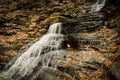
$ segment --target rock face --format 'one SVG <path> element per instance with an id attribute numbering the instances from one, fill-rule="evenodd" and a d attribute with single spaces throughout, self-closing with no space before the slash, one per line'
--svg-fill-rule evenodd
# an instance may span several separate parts
<path id="1" fill-rule="evenodd" d="M 103 38 L 103 36 L 100 30 L 101 29 L 102 29 L 104 24 L 103 22 L 104 18 L 104 15 L 101 13 L 82 13 L 77 17 L 78 18 L 74 20 L 76 21 L 72 23 L 74 24 L 72 27 L 71 23 L 72 24 L 71 22 L 70 24 L 66 26 L 67 30 L 65 29 L 66 34 L 68 38 L 69 39 L 65 40 L 72 43 L 72 40 L 74 43 L 76 39 L 77 40 L 78 48 L 76 49 L 82 49 L 88 47 L 86 46 L 91 47 L 96 47 L 97 50 L 97 47 L 101 45 L 100 41 L 102 40 L 106 40 Z M 74 38 L 73 40 L 68 37 L 74 37 Z M 69 26 L 71 27 L 68 27 Z"/>
<path id="2" fill-rule="evenodd" d="M 114 11 L 118 11 L 115 9 L 108 9 L 110 8 L 112 3 L 109 1 L 107 1 L 107 5 L 103 10 L 103 12 L 91 13 L 90 13 L 86 11 L 86 13 L 82 12 L 82 8 L 84 8 L 83 3 L 84 5 L 85 1 L 85 0 L 66 0 L 67 1 L 60 0 L 56 0 L 48 1 L 50 2 L 46 4 L 47 0 L 31 1 L 27 0 L 24 2 L 21 0 L 18 3 L 17 0 L 12 2 L 13 3 L 7 6 L 8 7 L 12 6 L 10 9 L 11 14 L 7 13 L 5 8 L 4 5 L 0 7 L 2 12 L 6 11 L 5 12 L 5 16 L 3 19 L 3 13 L 1 14 L 0 21 L 1 25 L 1 29 L 0 33 L 2 33 L 2 35 L 0 35 L 3 39 L 1 40 L 2 42 L 0 46 L 1 50 L 1 54 L 5 54 L 5 51 L 8 51 L 13 55 L 18 52 L 17 56 L 12 59 L 9 63 L 7 67 L 10 67 L 20 55 L 30 47 L 37 39 L 26 46 L 24 46 L 19 52 L 17 51 L 21 48 L 20 47 L 45 33 L 48 28 L 49 25 L 56 22 L 62 22 L 63 24 L 63 28 L 62 32 L 65 36 L 64 49 L 65 47 L 66 52 L 61 63 L 57 66 L 57 70 L 53 69 L 54 68 L 49 67 L 43 72 L 39 74 L 35 71 L 31 76 L 24 78 L 27 80 L 107 80 L 105 79 L 112 80 L 119 80 L 119 68 L 119 64 L 118 63 L 114 64 L 116 61 L 120 59 L 119 48 L 120 43 L 119 36 L 119 30 L 116 28 L 119 28 L 119 18 L 115 18 L 118 16 L 119 12 L 115 13 L 114 17 L 111 17 L 111 15 L 114 15 Z M 9 56 L 4 55 L 5 59 L 1 62 L 8 62 L 9 58 L 5 58 Z M 117 5 L 113 5 L 113 6 L 117 7 L 119 6 Z M 26 7 L 22 8 L 23 4 Z M 112 13 L 109 13 L 109 11 L 113 11 Z M 68 43 L 70 46 L 69 48 L 67 45 Z M 1 60 L 2 58 L 4 56 L 1 56 Z M 90 1 L 91 0 L 86 0 L 86 1 Z M 86 7 L 90 7 L 88 6 L 86 5 Z M 4 8 L 3 10 L 2 8 L 3 6 Z M 39 65 L 37 68 L 39 69 Z M 18 5 L 18 7 L 15 6 Z M 107 15 L 108 19 L 106 17 Z M 5 3 L 8 4 L 10 3 Z M 26 5 L 29 4 L 31 5 Z M 6 35 L 8 36 L 3 36 Z M 21 43 L 23 44 L 18 44 Z"/>
<path id="3" fill-rule="evenodd" d="M 68 0 L 64 1 L 60 0 L 54 0 L 50 1 L 46 0 L 9 0 L 10 1 L 1 0 L 0 3 L 0 40 L 0 66 L 1 66 L 0 68 L 3 68 L 6 63 L 8 63 L 10 58 L 12 57 L 17 54 L 17 53 L 23 45 L 27 44 L 31 41 L 37 38 L 46 33 L 46 31 L 50 25 L 56 22 L 59 22 L 60 20 L 58 16 L 64 15 L 65 16 L 75 16 L 78 14 L 73 14 L 81 11 L 81 6 L 86 1 L 77 1 L 77 3 L 74 3 L 74 1 Z M 79 7 L 76 7 L 75 4 L 81 5 Z"/>
<path id="4" fill-rule="evenodd" d="M 98 79 L 102 80 L 107 79 L 111 80 L 115 80 L 119 79 L 119 77 L 114 77 L 118 75 L 119 75 L 119 71 L 117 74 L 115 71 L 115 67 L 113 68 L 114 72 L 113 73 L 110 71 L 112 63 L 113 64 L 119 56 L 118 50 L 119 52 L 119 43 L 120 37 L 119 39 L 119 34 L 115 29 L 111 29 L 106 26 L 106 24 L 104 24 L 104 14 L 103 14 L 99 12 L 97 13 L 84 13 L 86 14 L 81 13 L 79 14 L 81 15 L 74 19 L 73 18 L 73 23 L 74 24 L 70 23 L 65 24 L 66 43 L 70 45 L 71 45 L 71 49 L 68 48 L 68 52 L 69 50 L 71 51 L 66 54 L 64 59 L 58 67 L 61 71 L 63 71 L 68 75 L 71 77 L 66 76 L 66 79 L 75 80 L 81 80 L 79 79 L 86 80 L 98 80 Z M 74 49 L 78 49 L 76 50 L 78 51 L 73 51 Z M 81 50 L 80 53 L 78 50 Z M 64 34 L 64 31 L 63 32 Z M 115 73 L 115 76 L 114 75 Z"/>

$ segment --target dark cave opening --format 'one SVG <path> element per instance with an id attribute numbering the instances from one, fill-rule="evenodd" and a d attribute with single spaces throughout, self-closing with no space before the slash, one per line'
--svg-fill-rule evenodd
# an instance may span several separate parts
<path id="1" fill-rule="evenodd" d="M 75 38 L 71 36 L 67 36 L 65 41 L 64 42 L 64 48 L 67 49 L 78 49 L 79 47 L 78 42 Z"/>

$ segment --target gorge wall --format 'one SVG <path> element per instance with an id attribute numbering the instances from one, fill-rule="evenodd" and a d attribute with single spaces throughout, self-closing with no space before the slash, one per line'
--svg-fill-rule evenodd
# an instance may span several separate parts
<path id="1" fill-rule="evenodd" d="M 81 11 L 85 8 L 84 5 L 89 5 L 88 1 L 89 2 L 92 3 L 96 0 L 50 0 L 52 1 L 44 0 L 46 1 L 40 0 L 13 0 L 7 1 L 1 0 L 0 4 L 0 29 L 1 27 L 0 34 L 1 41 L 0 46 L 0 51 L 1 71 L 4 66 L 4 65 L 10 61 L 11 57 L 16 56 L 14 55 L 21 54 L 30 47 L 33 43 L 37 41 L 39 37 L 46 33 L 46 32 L 51 24 L 58 22 L 62 22 L 63 24 L 63 28 L 62 32 L 66 37 L 65 44 L 64 48 L 68 49 L 68 54 L 64 55 L 64 59 L 58 66 L 58 67 L 60 71 L 55 71 L 51 72 L 51 68 L 50 71 L 46 71 L 38 76 L 38 79 L 41 79 L 46 80 L 50 78 L 53 80 L 66 79 L 71 80 L 78 80 L 82 79 L 85 80 L 90 79 L 94 80 L 98 79 L 102 80 L 104 79 L 115 80 L 119 79 L 116 75 L 116 70 L 112 69 L 114 73 L 112 73 L 111 68 L 112 65 L 119 60 L 119 42 L 120 24 L 119 5 L 120 1 L 119 0 L 115 0 L 113 1 L 107 0 L 105 7 L 103 8 L 101 12 L 92 14 L 86 13 L 85 14 Z M 68 43 L 71 46 L 70 49 L 67 46 Z M 13 60 L 12 64 L 16 59 L 11 59 Z M 49 77 L 44 77 L 47 76 Z"/>
<path id="2" fill-rule="evenodd" d="M 75 16 L 78 14 L 72 14 L 75 12 L 79 12 L 80 10 L 80 8 L 79 7 L 75 9 L 75 4 L 71 1 L 69 0 L 60 2 L 56 0 L 56 1 L 54 0 L 49 3 L 42 0 L 36 0 L 38 1 L 32 0 L 24 0 L 26 1 L 20 0 L 12 0 L 4 1 L 6 0 L 1 0 L 0 3 L 1 4 L 0 7 L 0 29 L 1 27 L 0 32 L 1 33 L 0 36 L 1 40 L 0 41 L 0 56 L 1 66 L 5 64 L 9 61 L 10 57 L 14 56 L 19 50 L 22 46 L 37 38 L 46 33 L 46 30 L 49 28 L 47 27 L 53 23 L 61 21 L 60 20 L 58 17 L 59 16 Z M 79 2 L 81 3 L 76 3 L 81 5 L 85 2 Z"/>

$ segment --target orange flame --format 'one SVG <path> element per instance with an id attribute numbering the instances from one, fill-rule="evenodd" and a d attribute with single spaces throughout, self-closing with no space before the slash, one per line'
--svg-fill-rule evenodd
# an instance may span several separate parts
<path id="1" fill-rule="evenodd" d="M 68 46 L 66 47 L 71 48 L 71 45 L 69 44 L 66 45 Z"/>
<path id="2" fill-rule="evenodd" d="M 86 49 L 90 48 L 89 47 L 89 45 L 87 45 Z"/>

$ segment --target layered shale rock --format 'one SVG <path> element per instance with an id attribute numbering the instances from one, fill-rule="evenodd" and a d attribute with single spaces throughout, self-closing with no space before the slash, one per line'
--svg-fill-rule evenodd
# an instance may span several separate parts
<path id="1" fill-rule="evenodd" d="M 48 1 L 50 2 L 46 4 L 47 0 L 31 1 L 26 0 L 25 2 L 21 0 L 17 2 L 17 0 L 16 1 L 6 7 L 3 7 L 6 5 L 0 6 L 2 14 L 0 12 L 0 20 L 1 26 L 0 24 L 1 30 L 0 29 L 1 36 L 0 34 L 1 40 L 0 48 L 1 50 L 1 63 L 2 65 L 7 64 L 2 62 L 9 62 L 9 63 L 7 67 L 10 67 L 20 55 L 24 52 L 32 45 L 38 40 L 37 38 L 44 34 L 50 25 L 57 22 L 62 22 L 63 24 L 62 34 L 64 34 L 65 35 L 64 48 L 66 51 L 64 56 L 61 62 L 57 67 L 57 70 L 54 69 L 50 67 L 42 73 L 37 73 L 37 68 L 39 71 L 39 66 L 36 67 L 36 71 L 30 76 L 25 79 L 34 80 L 38 79 L 43 80 L 100 80 L 106 80 L 104 79 L 113 80 L 119 80 L 119 71 L 116 71 L 120 69 L 119 68 L 119 63 L 114 64 L 117 60 L 118 62 L 120 58 L 119 49 L 120 42 L 119 37 L 120 32 L 119 27 L 119 18 L 117 18 L 119 15 L 119 11 L 116 9 L 119 9 L 119 5 L 115 1 L 120 1 L 118 0 L 112 1 L 107 1 L 107 4 L 104 9 L 100 12 L 90 13 L 89 10 L 90 7 L 89 4 L 82 6 L 85 2 L 89 1 L 90 2 L 91 0 L 68 0 L 64 1 L 62 0 L 58 0 Z M 8 55 L 10 56 L 14 56 L 15 54 L 15 57 L 9 61 Z M 30 42 L 27 46 L 22 47 L 22 46 L 28 43 L 29 42 Z M 8 7 L 10 7 L 10 11 L 7 10 Z M 88 10 L 84 11 L 83 12 L 83 8 Z M 6 57 L 6 54 L 3 56 L 4 53 L 8 53 Z M 29 41 L 34 40 L 35 39 L 37 40 L 31 42 Z M 92 4 L 95 0 L 92 0 Z M 116 4 L 112 4 L 112 3 L 112 2 Z M 4 2 L 3 0 L 1 1 Z M 8 4 L 10 3 L 5 3 Z"/>

